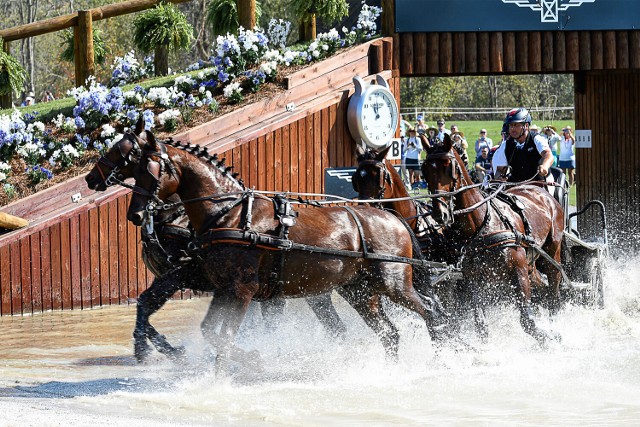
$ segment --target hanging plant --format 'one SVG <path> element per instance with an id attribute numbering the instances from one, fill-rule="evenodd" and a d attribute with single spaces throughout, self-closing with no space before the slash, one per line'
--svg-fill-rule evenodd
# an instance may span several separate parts
<path id="1" fill-rule="evenodd" d="M 192 37 L 193 30 L 192 26 L 188 23 L 185 15 L 179 11 L 177 7 L 170 3 L 168 4 L 160 3 L 155 7 L 148 10 L 136 17 L 134 24 L 134 42 L 137 47 L 145 53 L 153 52 L 158 46 L 167 46 L 169 51 L 175 51 L 189 48 Z"/>
<path id="2" fill-rule="evenodd" d="M 26 71 L 13 56 L 1 49 L 0 50 L 0 95 L 5 95 L 10 94 L 13 92 L 17 93 L 22 89 L 27 77 Z M 3 40 L 0 36 L 0 46 L 3 46 Z"/>
<path id="3" fill-rule="evenodd" d="M 94 28 L 92 32 L 94 56 L 94 62 L 103 65 L 109 52 L 100 30 Z M 64 30 L 61 34 L 65 48 L 60 55 L 61 60 L 74 63 L 74 34 L 72 30 Z"/>
<path id="4" fill-rule="evenodd" d="M 189 48 L 194 28 L 188 23 L 185 15 L 180 12 L 176 6 L 170 3 L 160 3 L 155 7 L 144 12 L 134 20 L 134 44 L 145 53 L 154 52 L 154 66 L 156 76 L 168 75 L 168 53 Z"/>
<path id="5" fill-rule="evenodd" d="M 292 5 L 295 11 L 295 14 L 303 20 L 307 19 L 314 14 L 326 24 L 331 24 L 339 20 L 348 15 L 348 5 L 346 0 L 293 0 Z"/>
<path id="6" fill-rule="evenodd" d="M 239 26 L 237 7 L 236 0 L 213 0 L 209 5 L 207 9 L 207 22 L 210 26 L 213 36 L 216 37 L 220 35 L 225 36 L 227 33 L 232 34 L 237 34 Z M 262 14 L 262 9 L 260 1 L 256 1 L 256 21 L 258 21 Z"/>

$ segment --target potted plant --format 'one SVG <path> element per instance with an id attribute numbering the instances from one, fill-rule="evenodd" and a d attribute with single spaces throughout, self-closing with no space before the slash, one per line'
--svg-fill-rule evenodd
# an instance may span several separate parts
<path id="1" fill-rule="evenodd" d="M 0 48 L 0 98 L 2 102 L 2 108 L 11 108 L 11 93 L 17 93 L 22 89 L 27 77 L 26 71 L 14 57 Z M 2 38 L 0 36 L 0 46 L 4 45 Z"/>
<path id="2" fill-rule="evenodd" d="M 176 6 L 170 3 L 161 3 L 137 16 L 134 22 L 134 43 L 142 52 L 147 53 L 154 51 L 155 55 L 154 62 L 156 76 L 168 75 L 168 52 L 188 48 L 192 38 L 193 28 L 187 21 L 186 16 L 180 12 Z"/>
<path id="3" fill-rule="evenodd" d="M 93 28 L 92 38 L 93 38 L 94 62 L 98 64 L 104 64 L 106 57 L 108 53 L 108 49 L 99 29 Z M 74 35 L 72 30 L 64 30 L 61 34 L 65 48 L 60 55 L 60 59 L 69 62 L 74 62 Z"/>

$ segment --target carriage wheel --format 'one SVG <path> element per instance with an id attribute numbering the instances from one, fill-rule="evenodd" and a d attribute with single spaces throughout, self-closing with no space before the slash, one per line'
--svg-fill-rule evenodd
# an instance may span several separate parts
<path id="1" fill-rule="evenodd" d="M 590 301 L 593 306 L 599 309 L 604 309 L 604 282 L 603 263 L 600 259 L 596 258 L 592 262 L 591 276 L 590 280 L 591 284 L 591 297 Z"/>

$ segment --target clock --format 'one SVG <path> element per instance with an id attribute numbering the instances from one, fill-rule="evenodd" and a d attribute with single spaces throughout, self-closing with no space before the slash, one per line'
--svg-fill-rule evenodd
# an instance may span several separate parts
<path id="1" fill-rule="evenodd" d="M 369 147 L 375 150 L 384 149 L 389 145 L 396 132 L 398 124 L 399 112 L 395 97 L 389 89 L 389 85 L 382 76 L 376 75 L 376 84 L 369 85 L 359 76 L 354 77 L 355 92 L 350 99 L 347 111 L 347 121 L 350 132 L 357 143 L 363 142 Z"/>

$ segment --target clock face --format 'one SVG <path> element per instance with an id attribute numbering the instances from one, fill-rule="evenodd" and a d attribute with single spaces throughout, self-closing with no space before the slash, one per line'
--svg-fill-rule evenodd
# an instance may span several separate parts
<path id="1" fill-rule="evenodd" d="M 398 109 L 395 99 L 391 93 L 383 88 L 372 86 L 363 93 L 362 106 L 360 116 L 362 131 L 362 137 L 366 144 L 376 148 L 380 148 L 385 147 L 394 136 L 396 131 L 398 120 Z"/>

